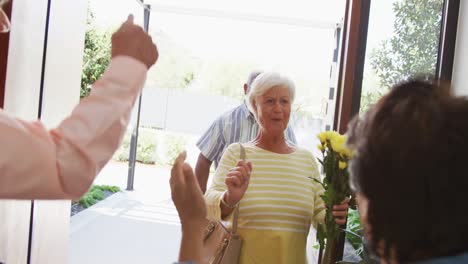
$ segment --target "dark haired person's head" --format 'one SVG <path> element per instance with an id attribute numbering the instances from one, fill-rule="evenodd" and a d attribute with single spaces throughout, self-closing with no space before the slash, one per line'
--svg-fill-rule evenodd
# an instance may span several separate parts
<path id="1" fill-rule="evenodd" d="M 367 237 L 377 254 L 388 260 L 395 260 L 399 263 L 459 254 L 468 251 L 468 202 L 466 198 L 468 191 L 468 99 L 451 95 L 448 86 L 438 85 L 433 82 L 418 80 L 411 80 L 398 84 L 385 96 L 361 119 L 356 119 L 350 124 L 348 144 L 355 150 L 355 155 L 350 163 L 351 184 L 358 194 Z"/>

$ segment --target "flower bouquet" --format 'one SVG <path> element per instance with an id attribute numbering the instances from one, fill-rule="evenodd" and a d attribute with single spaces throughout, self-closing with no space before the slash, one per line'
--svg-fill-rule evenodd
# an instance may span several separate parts
<path id="1" fill-rule="evenodd" d="M 338 238 L 343 229 L 335 223 L 335 219 L 332 213 L 333 206 L 342 202 L 346 197 L 350 197 L 352 194 L 349 184 L 349 175 L 347 169 L 348 162 L 352 155 L 352 151 L 346 147 L 346 136 L 340 134 L 334 131 L 326 131 L 318 134 L 318 139 L 321 141 L 318 147 L 324 157 L 318 159 L 323 168 L 324 174 L 323 182 L 319 182 L 324 188 L 324 192 L 322 198 L 326 206 L 326 214 L 324 223 L 318 225 L 317 232 L 317 239 L 320 245 L 321 253 L 324 248 L 324 255 L 321 254 L 321 263 L 328 264 L 336 262 Z"/>

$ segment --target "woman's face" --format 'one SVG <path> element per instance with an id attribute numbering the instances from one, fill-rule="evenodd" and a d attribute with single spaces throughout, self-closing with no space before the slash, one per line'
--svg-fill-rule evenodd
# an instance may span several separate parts
<path id="1" fill-rule="evenodd" d="M 287 127 L 289 120 L 291 109 L 291 98 L 290 93 L 288 88 L 284 86 L 276 86 L 271 88 L 261 95 L 256 98 L 254 106 L 254 111 L 256 112 L 258 121 L 261 127 L 265 132 L 275 134 L 284 133 L 284 131 Z"/>

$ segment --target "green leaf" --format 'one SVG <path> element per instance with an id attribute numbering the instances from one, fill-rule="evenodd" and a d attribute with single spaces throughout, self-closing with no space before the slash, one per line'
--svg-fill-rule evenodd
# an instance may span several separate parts
<path id="1" fill-rule="evenodd" d="M 371 66 L 379 78 L 382 88 L 387 89 L 396 83 L 415 74 L 433 74 L 435 70 L 435 66 L 437 58 L 443 0 L 403 0 L 394 2 L 393 6 L 393 10 L 395 17 L 394 26 L 394 34 L 389 38 L 381 42 L 380 47 L 371 51 Z"/>

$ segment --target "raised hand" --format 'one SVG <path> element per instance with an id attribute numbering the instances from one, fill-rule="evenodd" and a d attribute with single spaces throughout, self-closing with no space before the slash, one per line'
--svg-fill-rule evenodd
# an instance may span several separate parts
<path id="1" fill-rule="evenodd" d="M 153 42 L 151 36 L 144 32 L 144 31 L 141 27 L 134 24 L 133 21 L 134 20 L 133 15 L 129 15 L 128 19 L 121 26 L 112 36 L 112 58 L 120 55 L 133 57 L 143 63 L 149 68 L 157 61 L 159 54 L 156 46 Z"/>
<path id="2" fill-rule="evenodd" d="M 235 205 L 241 200 L 247 189 L 249 184 L 251 171 L 252 171 L 252 166 L 251 162 L 241 161 L 240 159 L 234 168 L 230 169 L 226 177 L 225 182 L 227 186 L 227 191 L 224 198 L 226 203 L 230 205 Z"/>
<path id="3" fill-rule="evenodd" d="M 187 223 L 201 223 L 205 220 L 207 212 L 204 198 L 196 178 L 190 165 L 184 162 L 186 158 L 186 153 L 184 150 L 176 159 L 172 168 L 170 182 L 172 199 L 177 209 L 182 225 L 183 226 Z"/>
<path id="4" fill-rule="evenodd" d="M 206 224 L 205 220 L 207 212 L 205 202 L 202 193 L 192 169 L 188 164 L 184 162 L 186 158 L 186 153 L 184 150 L 176 159 L 172 168 L 170 182 L 172 198 L 177 209 L 182 227 L 182 235 L 181 246 L 179 256 L 179 261 L 186 263 L 202 263 L 202 250 L 203 232 Z"/>

